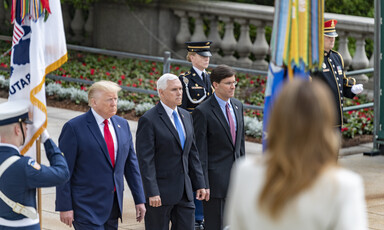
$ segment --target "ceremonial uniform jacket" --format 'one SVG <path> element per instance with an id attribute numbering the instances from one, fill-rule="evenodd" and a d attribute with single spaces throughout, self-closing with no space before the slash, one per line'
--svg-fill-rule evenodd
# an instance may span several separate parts
<path id="1" fill-rule="evenodd" d="M 179 76 L 179 78 L 182 84 L 183 88 L 182 105 L 181 103 L 180 107 L 185 109 L 190 112 L 191 112 L 200 104 L 210 96 L 212 95 L 213 91 L 211 84 L 209 72 L 206 76 L 206 81 L 205 83 L 195 71 L 192 66 L 191 70 Z"/>
<path id="2" fill-rule="evenodd" d="M 323 76 L 317 76 L 327 84 L 332 92 L 333 96 L 336 106 L 337 115 L 336 122 L 336 127 L 342 127 L 343 123 L 343 111 L 342 113 L 344 103 L 343 101 L 343 97 L 352 98 L 356 95 L 351 92 L 351 88 L 355 83 L 355 79 L 351 77 L 347 78 L 344 71 L 344 64 L 342 56 L 337 52 L 331 49 L 330 52 L 324 52 L 324 61 L 322 65 L 323 71 Z"/>
<path id="3" fill-rule="evenodd" d="M 35 160 L 29 157 L 20 155 L 19 151 L 15 146 L 7 144 L 0 144 L 0 165 L 11 156 L 19 156 L 20 158 L 5 170 L 0 179 L 0 189 L 8 198 L 25 206 L 36 208 L 36 188 L 57 186 L 66 182 L 69 178 L 69 170 L 65 159 L 61 151 L 51 139 L 48 139 L 44 144 L 47 157 L 50 163 L 50 167 L 38 164 Z M 26 217 L 24 215 L 13 212 L 11 208 L 0 198 L 0 229 L 9 229 L 6 227 L 15 226 L 10 229 L 20 228 L 25 229 L 40 229 L 39 219 L 34 220 Z"/>

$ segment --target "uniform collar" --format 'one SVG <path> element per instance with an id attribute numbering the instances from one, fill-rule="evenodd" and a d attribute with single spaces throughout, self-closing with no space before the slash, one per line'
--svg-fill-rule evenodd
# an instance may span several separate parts
<path id="1" fill-rule="evenodd" d="M 5 143 L 0 143 L 0 147 L 7 147 L 15 149 L 20 155 L 20 152 L 18 148 L 14 145 Z"/>

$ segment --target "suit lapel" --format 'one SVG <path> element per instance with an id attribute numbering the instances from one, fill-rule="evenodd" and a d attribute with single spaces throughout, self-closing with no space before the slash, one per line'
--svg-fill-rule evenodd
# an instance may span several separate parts
<path id="1" fill-rule="evenodd" d="M 108 151 L 107 146 L 97 123 L 96 124 L 96 120 L 93 115 L 91 110 L 90 109 L 87 113 L 87 124 L 90 131 L 96 140 L 100 147 L 103 153 L 110 164 L 112 167 L 112 165 Z"/>
<path id="2" fill-rule="evenodd" d="M 157 105 L 157 110 L 161 119 L 165 124 L 172 134 L 176 139 L 181 147 L 181 144 L 179 138 L 178 133 L 176 129 L 172 123 L 168 115 L 163 107 L 160 102 Z"/>
<path id="3" fill-rule="evenodd" d="M 239 107 L 235 101 L 231 100 L 231 104 L 234 110 L 234 111 L 236 118 L 237 127 L 236 134 L 236 139 L 235 144 L 237 147 L 240 143 L 241 142 L 237 140 L 242 136 L 242 131 L 240 127 L 242 127 L 242 112 Z M 238 152 L 237 150 L 236 152 Z"/>
<path id="4" fill-rule="evenodd" d="M 221 109 L 219 104 L 216 99 L 215 96 L 211 96 L 209 99 L 211 103 L 212 107 L 212 110 L 215 115 L 216 116 L 223 127 L 227 136 L 229 139 L 232 144 L 232 138 L 231 136 L 229 124 L 228 125 L 227 119 L 223 113 Z"/>

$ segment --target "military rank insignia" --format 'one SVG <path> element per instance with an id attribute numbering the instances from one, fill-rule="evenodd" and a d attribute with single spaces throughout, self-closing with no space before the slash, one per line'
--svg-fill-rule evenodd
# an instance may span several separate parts
<path id="1" fill-rule="evenodd" d="M 337 66 L 338 74 L 341 75 L 342 75 L 343 71 L 342 73 L 342 69 L 341 66 Z"/>
<path id="2" fill-rule="evenodd" d="M 28 164 L 29 165 L 33 167 L 34 169 L 39 170 L 41 169 L 40 163 L 39 165 L 35 160 L 31 159 L 29 159 Z"/>

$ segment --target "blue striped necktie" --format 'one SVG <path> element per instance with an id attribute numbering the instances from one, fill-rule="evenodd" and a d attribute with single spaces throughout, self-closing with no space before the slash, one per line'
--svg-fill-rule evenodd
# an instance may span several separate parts
<path id="1" fill-rule="evenodd" d="M 173 115 L 174 121 L 179 137 L 182 148 L 182 149 L 184 148 L 185 138 L 181 124 L 181 123 L 177 115 L 176 111 L 173 111 Z"/>

